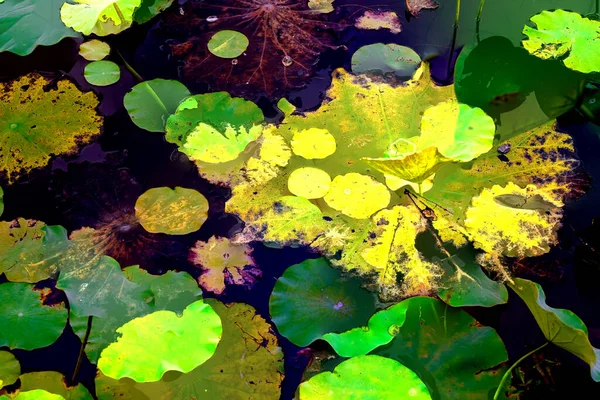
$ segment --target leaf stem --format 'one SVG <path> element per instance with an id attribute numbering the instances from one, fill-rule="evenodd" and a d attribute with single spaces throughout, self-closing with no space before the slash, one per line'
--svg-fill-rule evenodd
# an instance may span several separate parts
<path id="1" fill-rule="evenodd" d="M 89 316 L 88 318 L 86 331 L 81 345 L 76 364 L 71 380 L 72 384 L 76 384 L 76 379 L 79 373 L 81 365 L 82 360 L 85 353 L 84 351 L 88 341 L 92 326 L 92 321 L 93 317 Z"/>
<path id="2" fill-rule="evenodd" d="M 457 0 L 456 12 L 455 17 L 453 28 L 453 34 L 449 57 L 448 59 L 447 70 L 448 75 L 450 75 L 451 71 L 451 66 L 453 59 L 454 50 L 455 50 L 458 31 L 460 14 L 461 2 L 461 0 Z"/>
<path id="3" fill-rule="evenodd" d="M 118 49 L 115 49 L 119 57 L 120 57 L 126 68 L 134 77 L 140 81 L 144 81 L 143 77 L 128 63 Z"/>
<path id="4" fill-rule="evenodd" d="M 480 3 L 476 20 L 476 38 L 477 42 L 480 42 L 480 25 L 483 8 L 484 8 L 485 0 L 481 0 Z M 600 0 L 596 0 L 599 1 L 600 1 Z"/>
<path id="5" fill-rule="evenodd" d="M 126 23 L 125 18 L 120 9 L 116 3 L 113 3 L 113 6 L 115 10 L 121 21 L 121 23 Z"/>
<path id="6" fill-rule="evenodd" d="M 545 342 L 545 343 L 529 352 L 517 360 L 506 372 L 503 376 L 501 381 L 494 395 L 493 400 L 498 400 L 502 392 L 502 389 L 505 385 L 507 381 L 510 377 L 513 369 L 520 363 L 525 359 L 531 355 L 537 352 L 549 344 L 549 342 Z"/>

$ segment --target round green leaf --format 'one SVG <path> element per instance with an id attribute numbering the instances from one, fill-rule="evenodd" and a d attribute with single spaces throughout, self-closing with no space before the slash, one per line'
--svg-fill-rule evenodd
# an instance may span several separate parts
<path id="1" fill-rule="evenodd" d="M 252 102 L 241 98 L 233 98 L 226 92 L 214 92 L 189 97 L 180 103 L 175 113 L 168 118 L 166 126 L 166 140 L 177 145 L 182 149 L 191 132 L 201 123 L 207 124 L 224 133 L 229 126 L 237 131 L 243 126 L 248 132 L 253 126 L 264 123 L 264 115 L 258 106 Z"/>
<path id="2" fill-rule="evenodd" d="M 405 79 L 411 78 L 421 63 L 421 57 L 411 48 L 391 43 L 391 44 L 376 43 L 359 48 L 352 57 L 352 72 L 356 74 L 361 74 L 371 72 L 382 74 L 391 73 L 395 74 L 398 78 Z"/>
<path id="3" fill-rule="evenodd" d="M 81 44 L 79 54 L 87 60 L 92 61 L 96 61 L 104 59 L 110 52 L 110 46 L 106 43 L 99 40 L 94 39 Z"/>
<path id="4" fill-rule="evenodd" d="M 243 34 L 239 32 L 231 30 L 223 30 L 214 34 L 208 43 L 208 50 L 214 55 L 221 58 L 235 58 L 244 53 L 249 44 L 248 38 Z"/>
<path id="5" fill-rule="evenodd" d="M 48 346 L 58 339 L 66 325 L 67 317 L 67 311 L 63 304 L 52 306 L 45 306 L 42 301 L 40 292 L 33 290 L 33 285 L 11 282 L 0 284 L 0 325 L 2 329 L 0 333 L 0 347 L 6 346 L 12 349 L 16 348 L 30 350 Z"/>
<path id="6" fill-rule="evenodd" d="M 211 306 L 200 300 L 186 307 L 181 317 L 171 311 L 158 311 L 143 317 L 134 319 L 117 330 L 122 336 L 114 343 L 108 346 L 101 354 L 98 367 L 105 375 L 117 379 L 128 377 L 138 382 L 150 382 L 160 380 L 165 372 L 170 371 L 189 372 L 209 359 L 214 353 L 221 338 L 222 328 L 220 317 L 214 311 Z"/>
<path id="7" fill-rule="evenodd" d="M 23 56 L 30 54 L 37 45 L 49 46 L 57 43 L 66 37 L 80 37 L 78 33 L 64 25 L 60 18 L 59 11 L 65 0 L 6 0 L 0 6 L 0 48 L 0 52 L 7 51 Z"/>
<path id="8" fill-rule="evenodd" d="M 0 351 L 0 389 L 5 386 L 11 385 L 16 382 L 19 377 L 21 370 L 20 364 L 16 358 L 13 354 L 7 351 Z"/>
<path id="9" fill-rule="evenodd" d="M 314 376 L 309 380 L 300 385 L 300 400 L 397 400 L 401 399 L 422 400 L 428 400 L 432 398 L 426 386 L 413 371 L 394 360 L 374 355 L 365 355 L 352 358 L 343 362 L 337 366 L 333 372 L 324 372 Z"/>
<path id="10" fill-rule="evenodd" d="M 281 334 L 298 346 L 304 347 L 328 333 L 333 332 L 341 332 L 355 327 L 364 325 L 375 309 L 373 295 L 361 288 L 361 281 L 357 279 L 344 279 L 339 271 L 331 267 L 325 258 L 307 260 L 301 263 L 289 267 L 277 281 L 270 298 L 269 308 L 272 319 Z"/>
<path id="11" fill-rule="evenodd" d="M 36 389 L 42 389 L 52 393 L 57 394 L 63 397 L 67 400 L 92 400 L 92 397 L 88 390 L 80 383 L 75 386 L 65 386 L 66 379 L 61 373 L 53 371 L 45 371 L 41 372 L 32 372 L 23 374 L 19 377 L 21 384 L 20 391 L 32 391 Z"/>
<path id="12" fill-rule="evenodd" d="M 120 77 L 120 69 L 118 65 L 110 61 L 95 61 L 88 64 L 84 69 L 84 76 L 87 82 L 96 86 L 109 86 L 119 81 Z"/>
<path id="13" fill-rule="evenodd" d="M 530 53 L 542 59 L 551 59 L 560 58 L 567 55 L 564 62 L 567 67 L 584 73 L 600 72 L 600 22 L 583 17 L 580 14 L 559 9 L 554 11 L 543 11 L 539 14 L 533 16 L 531 20 L 537 28 L 525 26 L 523 32 L 529 39 L 523 41 L 523 47 Z"/>
<path id="14" fill-rule="evenodd" d="M 374 350 L 373 354 L 394 359 L 416 372 L 422 378 L 434 399 L 455 400 L 477 400 L 489 398 L 489 394 L 494 392 L 499 384 L 506 367 L 501 365 L 509 358 L 500 338 L 492 328 L 482 326 L 463 310 L 452 308 L 440 301 L 429 297 L 415 297 L 404 301 L 408 309 L 405 321 L 390 344 Z"/>
<path id="15" fill-rule="evenodd" d="M 130 27 L 133 21 L 133 13 L 141 5 L 141 0 L 74 0 L 71 2 L 65 2 L 60 11 L 60 16 L 65 25 L 73 29 L 86 35 L 93 33 L 100 36 L 105 36 L 111 34 L 118 33 Z"/>
<path id="16" fill-rule="evenodd" d="M 172 189 L 168 187 L 160 187 L 148 190 L 137 199 L 135 207 L 136 216 L 141 224 L 148 232 L 155 233 L 163 233 L 175 235 L 182 235 L 197 231 L 207 219 L 209 206 L 208 202 L 204 196 L 195 190 L 179 187 Z"/>
<path id="17" fill-rule="evenodd" d="M 127 110 L 132 121 L 139 127 L 151 132 L 165 132 L 165 125 L 168 117 L 176 111 L 177 107 L 182 100 L 190 95 L 189 90 L 181 83 L 174 80 L 155 79 L 137 84 L 124 96 L 124 105 Z"/>

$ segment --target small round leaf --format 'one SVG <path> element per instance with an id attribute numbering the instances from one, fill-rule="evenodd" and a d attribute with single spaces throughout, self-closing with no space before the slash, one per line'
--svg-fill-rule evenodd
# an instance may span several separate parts
<path id="1" fill-rule="evenodd" d="M 231 30 L 222 30 L 213 35 L 208 44 L 209 51 L 214 55 L 221 58 L 235 58 L 241 55 L 247 48 L 249 44 L 248 38 L 243 34 L 239 32 Z"/>
<path id="2" fill-rule="evenodd" d="M 373 72 L 382 74 L 391 73 L 402 79 L 410 79 L 421 64 L 421 57 L 411 48 L 391 43 L 391 44 L 376 43 L 359 48 L 352 57 L 352 72 L 356 74 L 361 74 L 369 72 Z"/>
<path id="3" fill-rule="evenodd" d="M 98 61 L 104 59 L 110 52 L 110 46 L 106 43 L 99 40 L 94 39 L 81 44 L 79 54 L 85 59 L 91 61 Z"/>
<path id="4" fill-rule="evenodd" d="M 292 194 L 309 199 L 317 199 L 326 195 L 330 188 L 331 183 L 331 179 L 327 172 L 317 168 L 309 167 L 305 167 L 294 170 L 290 175 L 288 179 L 288 188 Z"/>
<path id="5" fill-rule="evenodd" d="M 86 66 L 84 69 L 84 76 L 87 82 L 96 86 L 109 86 L 120 80 L 120 69 L 118 65 L 110 61 L 94 61 Z"/>

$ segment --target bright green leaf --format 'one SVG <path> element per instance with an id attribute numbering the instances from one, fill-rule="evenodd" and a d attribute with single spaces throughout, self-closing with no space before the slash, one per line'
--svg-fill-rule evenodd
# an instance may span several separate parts
<path id="1" fill-rule="evenodd" d="M 139 197 L 136 202 L 135 209 L 136 217 L 145 230 L 152 233 L 164 233 L 174 235 L 182 235 L 197 231 L 207 219 L 209 206 L 206 198 L 196 190 L 179 187 L 172 189 L 168 187 L 153 188 L 148 190 Z"/>
<path id="2" fill-rule="evenodd" d="M 170 371 L 189 372 L 209 359 L 214 353 L 221 338 L 222 332 L 221 320 L 211 306 L 200 300 L 186 307 L 181 317 L 170 311 L 158 311 L 143 317 L 136 318 L 127 323 L 117 330 L 121 335 L 117 341 L 102 351 L 97 367 L 107 376 L 117 379 L 128 377 L 138 382 L 150 382 L 160 380 L 165 372 Z"/>
<path id="3" fill-rule="evenodd" d="M 177 107 L 182 100 L 190 95 L 189 90 L 181 83 L 175 80 L 156 79 L 148 81 L 142 82 L 134 86 L 124 97 L 124 105 L 127 110 L 132 121 L 139 127 L 151 132 L 165 132 L 165 127 L 167 119 L 170 115 L 175 113 Z"/>
<path id="4" fill-rule="evenodd" d="M 239 32 L 231 30 L 223 30 L 214 34 L 208 42 L 208 50 L 214 55 L 221 58 L 236 58 L 245 52 L 249 44 L 249 40 L 245 35 Z"/>
<path id="5" fill-rule="evenodd" d="M 73 29 L 86 35 L 95 34 L 99 36 L 104 36 L 121 32 L 130 27 L 133 21 L 133 17 L 134 11 L 141 5 L 141 0 L 73 0 L 74 4 L 66 3 L 61 7 L 60 16 L 65 25 Z"/>
<path id="6" fill-rule="evenodd" d="M 0 389 L 5 386 L 11 385 L 16 382 L 19 377 L 21 370 L 20 364 L 15 356 L 11 353 L 7 351 L 0 351 Z"/>
<path id="7" fill-rule="evenodd" d="M 60 18 L 59 11 L 65 0 L 6 0 L 0 7 L 0 48 L 0 52 L 7 51 L 23 56 L 30 54 L 37 45 L 49 46 L 57 43 L 66 37 L 80 37 L 78 33 L 64 25 Z"/>
<path id="8" fill-rule="evenodd" d="M 32 372 L 23 374 L 19 377 L 21 384 L 20 390 L 24 391 L 28 391 L 36 389 L 42 389 L 55 394 L 61 395 L 67 400 L 92 400 L 92 396 L 85 387 L 80 383 L 75 386 L 65 386 L 66 379 L 61 373 L 53 371 L 45 371 L 41 372 Z"/>
<path id="9" fill-rule="evenodd" d="M 110 46 L 106 43 L 99 40 L 94 39 L 81 44 L 79 54 L 85 59 L 89 61 L 96 61 L 104 59 L 110 52 Z"/>
<path id="10" fill-rule="evenodd" d="M 366 355 L 349 359 L 337 366 L 333 372 L 324 372 L 315 376 L 300 385 L 300 400 L 397 400 L 401 399 L 430 400 L 431 398 L 429 391 L 421 379 L 411 370 L 395 360 L 374 355 Z"/>
<path id="11" fill-rule="evenodd" d="M 579 14 L 558 9 L 554 11 L 544 11 L 530 18 L 537 28 L 525 26 L 522 33 L 529 37 L 523 41 L 524 48 L 530 53 L 543 59 L 560 58 L 567 55 L 563 62 L 568 68 L 585 73 L 600 72 L 600 22 L 583 17 Z"/>
<path id="12" fill-rule="evenodd" d="M 331 267 L 324 258 L 306 260 L 301 263 L 289 267 L 277 281 L 273 290 L 269 303 L 269 308 L 272 319 L 281 334 L 298 346 L 306 346 L 330 332 L 342 332 L 365 323 L 374 310 L 374 300 L 372 295 L 360 287 L 361 283 L 356 279 L 344 279 L 339 271 Z"/>
<path id="13" fill-rule="evenodd" d="M 421 63 L 421 59 L 415 51 L 408 47 L 399 45 L 393 43 L 389 44 L 377 43 L 360 47 L 352 56 L 352 72 L 356 74 L 371 73 L 383 74 L 392 73 L 401 79 L 410 79 Z"/>
<path id="14" fill-rule="evenodd" d="M 588 338 L 588 331 L 583 321 L 575 314 L 569 310 L 553 308 L 547 305 L 545 293 L 540 285 L 534 282 L 524 279 L 516 278 L 510 286 L 525 303 L 534 317 L 546 339 L 550 342 L 570 352 L 589 364 L 592 378 L 595 382 L 600 382 L 600 350 L 592 346 Z"/>
<path id="15" fill-rule="evenodd" d="M 42 292 L 34 290 L 33 285 L 22 283 L 12 283 L 8 282 L 0 285 L 0 323 L 1 328 L 0 335 L 0 347 L 6 346 L 12 349 L 17 349 L 31 350 L 48 346 L 56 341 L 65 327 L 67 319 L 67 311 L 63 303 L 49 307 L 42 303 Z"/>
<path id="16" fill-rule="evenodd" d="M 190 132 L 184 145 L 180 150 L 187 155 L 191 160 L 209 163 L 222 163 L 234 160 L 242 153 L 248 144 L 256 140 L 262 132 L 262 126 L 258 125 L 252 127 L 248 130 L 242 126 L 236 131 L 232 126 L 227 126 L 224 132 L 221 132 L 212 126 L 205 123 L 200 123 Z"/>
<path id="17" fill-rule="evenodd" d="M 113 62 L 104 60 L 102 61 L 95 61 L 88 64 L 84 69 L 84 77 L 89 84 L 97 86 L 109 86 L 119 81 L 120 77 L 120 69 L 118 65 Z"/>
<path id="18" fill-rule="evenodd" d="M 142 0 L 140 7 L 135 11 L 133 17 L 134 21 L 140 24 L 147 22 L 160 13 L 169 7 L 170 7 L 174 0 Z"/>

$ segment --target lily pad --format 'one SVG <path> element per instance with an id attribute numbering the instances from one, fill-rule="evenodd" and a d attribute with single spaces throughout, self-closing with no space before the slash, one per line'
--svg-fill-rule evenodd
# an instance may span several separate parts
<path id="1" fill-rule="evenodd" d="M 306 260 L 301 263 L 289 267 L 277 281 L 274 288 L 269 301 L 269 308 L 272 319 L 281 334 L 298 346 L 304 347 L 328 333 L 333 332 L 341 332 L 365 324 L 374 309 L 374 299 L 372 295 L 360 287 L 360 280 L 354 278 L 348 279 L 342 278 L 341 273 L 330 266 L 324 258 Z"/>
<path id="2" fill-rule="evenodd" d="M 186 307 L 181 316 L 169 311 L 158 311 L 143 317 L 136 318 L 127 323 L 117 330 L 121 335 L 117 341 L 102 351 L 97 367 L 106 375 L 115 379 L 128 377 L 138 382 L 150 382 L 160 380 L 165 372 L 170 371 L 189 372 L 209 359 L 214 353 L 221 338 L 222 332 L 222 327 L 220 318 L 209 305 L 200 300 Z"/>
<path id="3" fill-rule="evenodd" d="M 135 207 L 136 215 L 140 223 L 148 232 L 155 233 L 164 233 L 174 235 L 182 235 L 197 231 L 207 219 L 209 206 L 208 202 L 204 196 L 198 192 L 192 189 L 177 187 L 174 189 L 167 187 L 161 187 L 148 190 L 137 199 Z"/>
<path id="4" fill-rule="evenodd" d="M 42 389 L 55 394 L 61 395 L 67 400 L 92 400 L 92 397 L 88 390 L 80 383 L 74 386 L 66 386 L 66 379 L 61 373 L 53 371 L 44 371 L 42 372 L 32 372 L 23 374 L 19 377 L 21 384 L 20 391 L 30 391 L 36 389 Z"/>
<path id="5" fill-rule="evenodd" d="M 88 64 L 84 69 L 84 76 L 87 82 L 96 86 L 109 86 L 119 81 L 120 77 L 120 69 L 118 65 L 113 62 L 104 60 L 102 61 L 95 61 Z"/>
<path id="6" fill-rule="evenodd" d="M 349 173 L 344 175 L 338 175 L 332 180 L 329 192 L 324 197 L 325 202 L 332 208 L 340 211 L 347 216 L 358 219 L 363 219 L 369 217 L 376 212 L 388 206 L 391 199 L 391 196 L 386 186 L 369 176 L 356 173 Z"/>
<path id="7" fill-rule="evenodd" d="M 174 0 L 142 0 L 141 4 L 139 8 L 135 10 L 133 17 L 134 21 L 140 24 L 150 21 L 153 17 L 159 14 L 163 11 L 170 7 Z"/>
<path id="8" fill-rule="evenodd" d="M 537 28 L 525 26 L 522 33 L 529 37 L 523 41 L 523 47 L 530 53 L 542 59 L 559 58 L 567 55 L 563 62 L 568 68 L 585 73 L 600 72 L 600 22 L 580 16 L 580 14 L 559 9 L 554 11 L 544 11 L 530 18 Z"/>
<path id="9" fill-rule="evenodd" d="M 317 168 L 308 167 L 304 167 L 293 171 L 289 176 L 288 181 L 288 188 L 292 194 L 309 199 L 316 199 L 324 197 L 330 189 L 331 185 L 331 178 L 326 172 Z"/>
<path id="10" fill-rule="evenodd" d="M 189 91 L 184 85 L 175 80 L 155 79 L 148 81 L 142 82 L 134 86 L 124 97 L 124 105 L 127 110 L 132 121 L 139 127 L 151 132 L 165 132 L 165 127 L 167 119 L 170 115 L 175 113 L 177 107 L 181 101 L 190 95 Z"/>
<path id="11" fill-rule="evenodd" d="M 99 40 L 94 39 L 81 44 L 79 54 L 85 59 L 89 61 L 98 61 L 104 59 L 110 52 L 110 46 L 106 43 Z"/>
<path id="12" fill-rule="evenodd" d="M 2 118 L 0 125 L 0 133 L 3 139 L 0 149 L 0 172 L 7 176 L 9 183 L 21 175 L 48 164 L 53 155 L 74 153 L 80 145 L 87 144 L 99 133 L 102 120 L 95 110 L 98 105 L 97 97 L 92 93 L 81 93 L 74 84 L 67 80 L 61 80 L 56 83 L 56 89 L 44 90 L 51 82 L 37 74 L 31 74 L 14 81 L 0 84 L 0 114 Z"/>
<path id="13" fill-rule="evenodd" d="M 589 341 L 587 328 L 583 321 L 575 314 L 569 310 L 550 307 L 546 302 L 546 296 L 540 284 L 524 279 L 516 278 L 510 286 L 525 303 L 534 317 L 546 339 L 552 343 L 575 355 L 590 365 L 591 378 L 596 382 L 600 382 L 600 349 L 594 348 Z"/>
<path id="14" fill-rule="evenodd" d="M 6 395 L 0 396 L 0 400 L 61 400 L 66 400 L 63 396 L 51 393 L 41 389 L 36 389 L 29 391 L 23 391 L 19 392 L 16 396 L 11 398 Z"/>
<path id="15" fill-rule="evenodd" d="M 244 126 L 239 127 L 237 131 L 232 126 L 227 126 L 224 132 L 221 132 L 210 125 L 205 123 L 200 123 L 194 129 L 189 132 L 186 142 L 180 150 L 187 155 L 191 160 L 209 163 L 223 163 L 234 160 L 241 154 L 248 145 L 259 137 L 262 131 L 262 126 L 256 125 L 247 130 Z"/>
<path id="16" fill-rule="evenodd" d="M 360 47 L 352 56 L 352 72 L 356 74 L 371 73 L 376 73 L 383 74 L 392 73 L 400 79 L 406 80 L 412 77 L 414 73 L 421 64 L 421 58 L 415 51 L 408 47 L 392 43 L 388 44 L 381 43 L 377 43 Z"/>
<path id="17" fill-rule="evenodd" d="M 85 35 L 95 34 L 99 36 L 104 36 L 121 32 L 130 27 L 133 21 L 133 16 L 134 12 L 140 5 L 142 0 L 99 0 L 92 2 L 88 0 L 73 0 L 73 4 L 67 2 L 61 7 L 60 16 L 65 25 Z"/>
<path id="18" fill-rule="evenodd" d="M 249 41 L 247 37 L 242 33 L 231 30 L 223 30 L 214 34 L 208 42 L 208 50 L 214 55 L 221 58 L 235 58 L 244 53 L 248 47 Z"/>
<path id="19" fill-rule="evenodd" d="M 21 370 L 20 364 L 15 356 L 11 353 L 7 351 L 0 351 L 0 389 L 5 386 L 11 385 L 16 382 L 19 377 Z"/>
<path id="20" fill-rule="evenodd" d="M 60 18 L 60 9 L 65 0 L 4 0 L 0 6 L 0 19 L 2 23 L 0 27 L 0 52 L 7 51 L 23 56 L 30 54 L 39 45 L 48 46 L 56 44 L 64 38 L 69 37 L 78 38 L 80 34 L 65 26 Z"/>
<path id="21" fill-rule="evenodd" d="M 496 390 L 506 369 L 503 365 L 508 359 L 507 352 L 500 338 L 492 328 L 482 326 L 463 310 L 452 308 L 438 300 L 426 297 L 415 297 L 404 301 L 408 308 L 406 320 L 391 343 L 373 351 L 373 354 L 394 359 L 417 373 L 427 385 L 433 399 L 455 400 L 479 400 L 489 398 Z"/>
<path id="22" fill-rule="evenodd" d="M 309 159 L 323 159 L 335 153 L 336 149 L 336 143 L 335 139 L 327 129 L 312 128 L 296 131 L 293 136 L 291 142 L 291 147 L 294 154 Z"/>
<path id="23" fill-rule="evenodd" d="M 65 328 L 67 320 L 67 310 L 62 303 L 52 306 L 43 305 L 42 292 L 34 290 L 33 285 L 22 283 L 12 283 L 8 282 L 0 285 L 0 323 L 3 328 L 0 334 L 0 347 L 6 346 L 12 349 L 17 349 L 31 350 L 48 346 L 57 340 Z"/>

